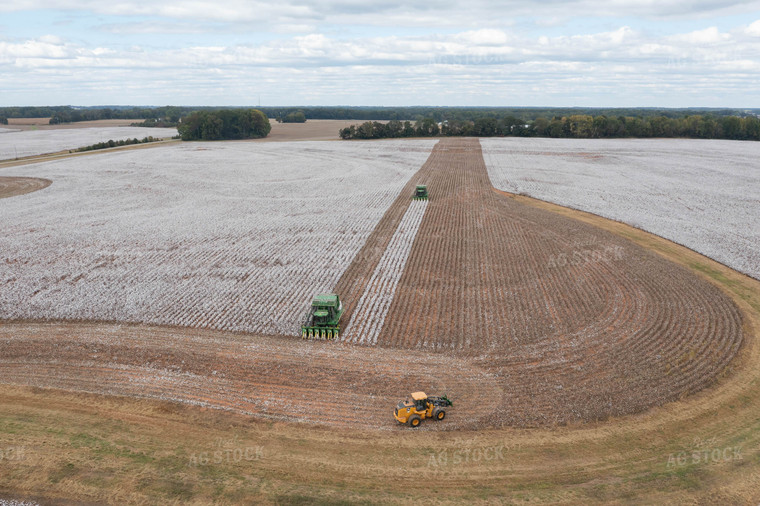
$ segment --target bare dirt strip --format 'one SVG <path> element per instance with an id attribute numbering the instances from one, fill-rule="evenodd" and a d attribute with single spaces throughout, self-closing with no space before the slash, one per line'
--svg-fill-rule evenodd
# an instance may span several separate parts
<path id="1" fill-rule="evenodd" d="M 6 177 L 0 176 L 0 198 L 6 198 L 25 194 L 40 190 L 45 188 L 52 184 L 51 180 L 41 178 L 19 177 Z"/>

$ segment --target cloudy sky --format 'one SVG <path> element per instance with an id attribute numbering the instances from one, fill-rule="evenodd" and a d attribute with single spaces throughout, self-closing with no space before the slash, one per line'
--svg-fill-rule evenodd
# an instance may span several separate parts
<path id="1" fill-rule="evenodd" d="M 6 0 L 0 4 L 0 105 L 257 105 L 371 105 L 760 107 L 760 1 L 674 0 L 541 1 L 412 1 L 332 0 L 311 3 L 304 0 L 251 1 L 163 0 Z"/>

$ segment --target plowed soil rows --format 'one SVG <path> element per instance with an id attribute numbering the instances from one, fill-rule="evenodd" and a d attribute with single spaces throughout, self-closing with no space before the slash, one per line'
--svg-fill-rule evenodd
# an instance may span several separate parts
<path id="1" fill-rule="evenodd" d="M 18 323 L 0 326 L 0 377 L 3 383 L 57 388 L 103 394 L 122 395 L 175 401 L 277 419 L 326 423 L 331 425 L 395 429 L 397 425 L 391 413 L 401 394 L 419 388 L 450 392 L 462 400 L 445 424 L 429 424 L 430 429 L 454 429 L 467 420 L 466 413 L 488 403 L 489 398 L 501 396 L 493 375 L 469 366 L 463 359 L 436 357 L 423 352 L 399 353 L 392 350 L 370 349 L 336 343 L 329 345 L 289 338 L 261 337 L 203 330 L 105 324 Z"/>
<path id="2" fill-rule="evenodd" d="M 430 186 L 430 201 L 377 343 L 388 348 L 435 350 L 470 358 L 497 375 L 505 395 L 497 401 L 499 412 L 493 424 L 530 425 L 598 419 L 640 411 L 696 391 L 713 382 L 737 352 L 742 342 L 741 314 L 734 304 L 714 286 L 628 241 L 579 222 L 522 204 L 493 191 L 477 140 L 441 140 L 417 178 Z"/>
<path id="3" fill-rule="evenodd" d="M 23 177 L 0 177 L 0 198 L 6 198 L 25 194 L 40 190 L 48 186 L 53 182 L 47 179 Z"/>

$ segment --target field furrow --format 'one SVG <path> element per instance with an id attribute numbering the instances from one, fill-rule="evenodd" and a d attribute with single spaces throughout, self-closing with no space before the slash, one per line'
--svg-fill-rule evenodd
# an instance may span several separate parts
<path id="1" fill-rule="evenodd" d="M 741 313 L 717 288 L 625 240 L 586 225 L 523 204 L 493 191 L 477 140 L 447 139 L 435 147 L 424 167 L 430 194 L 429 204 L 376 343 L 385 348 L 422 349 L 468 357 L 499 377 L 504 393 L 497 412 L 487 423 L 498 425 L 540 425 L 598 419 L 635 412 L 673 400 L 709 385 L 727 366 L 742 344 Z"/>
<path id="2" fill-rule="evenodd" d="M 630 224 L 686 246 L 735 269 L 760 279 L 760 229 L 757 225 L 760 207 L 760 150 L 756 142 L 690 139 L 563 139 L 495 138 L 482 140 L 487 169 L 495 187 L 514 193 L 521 193 Z"/>

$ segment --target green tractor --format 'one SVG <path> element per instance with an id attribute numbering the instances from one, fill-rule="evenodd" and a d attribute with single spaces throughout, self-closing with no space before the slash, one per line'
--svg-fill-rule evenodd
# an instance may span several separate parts
<path id="1" fill-rule="evenodd" d="M 413 197 L 413 200 L 428 200 L 428 193 L 427 186 L 425 185 L 417 185 L 416 188 L 415 193 Z"/>
<path id="2" fill-rule="evenodd" d="M 342 304 L 337 294 L 319 294 L 313 300 L 311 306 L 311 311 L 306 322 L 302 327 L 302 339 L 314 339 L 329 340 L 338 339 L 340 328 L 339 321 L 344 311 Z"/>

